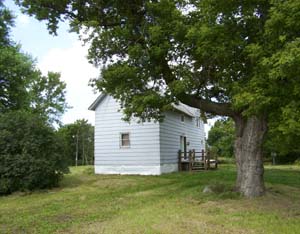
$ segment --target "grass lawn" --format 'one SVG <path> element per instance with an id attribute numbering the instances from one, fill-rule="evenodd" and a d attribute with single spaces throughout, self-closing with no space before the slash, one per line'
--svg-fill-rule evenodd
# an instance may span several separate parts
<path id="1" fill-rule="evenodd" d="M 228 233 L 232 234 L 239 233 L 260 233 L 285 234 L 300 233 L 300 167 L 292 166 L 284 166 L 266 167 L 265 178 L 268 192 L 265 197 L 254 199 L 246 199 L 229 190 L 234 183 L 235 177 L 235 168 L 230 165 L 221 165 L 220 170 L 196 173 L 177 173 L 159 176 L 115 176 L 94 175 L 92 167 L 85 167 L 71 168 L 71 173 L 65 176 L 60 188 L 28 194 L 17 193 L 6 197 L 0 197 L 0 233 L 102 233 L 126 233 L 130 234 L 155 233 L 179 234 L 184 233 Z M 216 193 L 208 194 L 202 194 L 203 188 L 207 185 L 212 185 Z"/>

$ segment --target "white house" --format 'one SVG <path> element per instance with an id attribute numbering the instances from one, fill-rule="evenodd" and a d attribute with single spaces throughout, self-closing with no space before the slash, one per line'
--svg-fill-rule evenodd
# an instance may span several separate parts
<path id="1" fill-rule="evenodd" d="M 164 113 L 165 117 L 163 122 L 149 122 L 139 123 L 136 121 L 126 122 L 122 120 L 123 115 L 118 102 L 110 96 L 105 94 L 101 94 L 88 109 L 95 111 L 95 173 L 100 174 L 131 174 L 154 175 L 178 171 L 178 149 L 187 151 L 194 149 L 200 152 L 205 146 L 205 140 L 204 125 L 200 118 L 199 110 L 183 104 L 178 105 L 174 105 L 174 111 L 169 111 Z"/>

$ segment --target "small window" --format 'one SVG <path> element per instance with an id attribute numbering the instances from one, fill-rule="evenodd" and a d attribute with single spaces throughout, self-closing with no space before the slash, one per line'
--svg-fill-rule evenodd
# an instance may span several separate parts
<path id="1" fill-rule="evenodd" d="M 200 118 L 198 117 L 196 117 L 196 126 L 199 127 L 200 127 Z"/>
<path id="2" fill-rule="evenodd" d="M 185 116 L 183 115 L 181 115 L 181 122 L 185 122 Z"/>
<path id="3" fill-rule="evenodd" d="M 120 143 L 121 147 L 130 147 L 130 137 L 129 133 L 121 133 L 121 137 L 120 141 L 121 141 Z"/>

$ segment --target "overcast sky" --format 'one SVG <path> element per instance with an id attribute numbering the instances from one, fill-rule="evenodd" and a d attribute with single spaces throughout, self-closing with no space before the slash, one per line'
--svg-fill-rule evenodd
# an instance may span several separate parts
<path id="1" fill-rule="evenodd" d="M 90 64 L 89 64 L 86 58 L 87 52 L 87 48 L 83 47 L 76 34 L 68 32 L 68 24 L 60 24 L 58 32 L 58 36 L 51 36 L 48 32 L 45 22 L 38 21 L 33 18 L 23 14 L 19 10 L 14 4 L 12 0 L 5 0 L 4 3 L 16 16 L 15 25 L 11 33 L 13 40 L 21 44 L 23 52 L 29 53 L 32 57 L 36 59 L 38 68 L 45 74 L 49 71 L 60 72 L 61 74 L 61 78 L 67 85 L 67 101 L 69 105 L 74 107 L 65 113 L 61 121 L 66 124 L 71 123 L 78 119 L 86 119 L 92 124 L 94 124 L 94 113 L 88 110 L 89 105 L 95 100 L 97 96 L 88 84 L 90 78 L 98 77 L 100 71 Z M 206 134 L 210 126 L 206 124 Z M 211 125 L 213 121 L 209 121 L 210 125 Z"/>

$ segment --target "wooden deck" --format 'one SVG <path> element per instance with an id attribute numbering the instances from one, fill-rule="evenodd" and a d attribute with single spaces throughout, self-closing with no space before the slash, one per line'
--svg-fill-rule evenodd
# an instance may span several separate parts
<path id="1" fill-rule="evenodd" d="M 217 169 L 218 165 L 218 161 L 216 157 L 215 158 L 211 157 L 210 153 L 208 150 L 207 152 L 203 150 L 199 152 L 194 151 L 196 150 L 191 150 L 187 152 L 184 152 L 180 150 L 178 152 L 178 171 L 199 171 L 204 170 Z"/>

